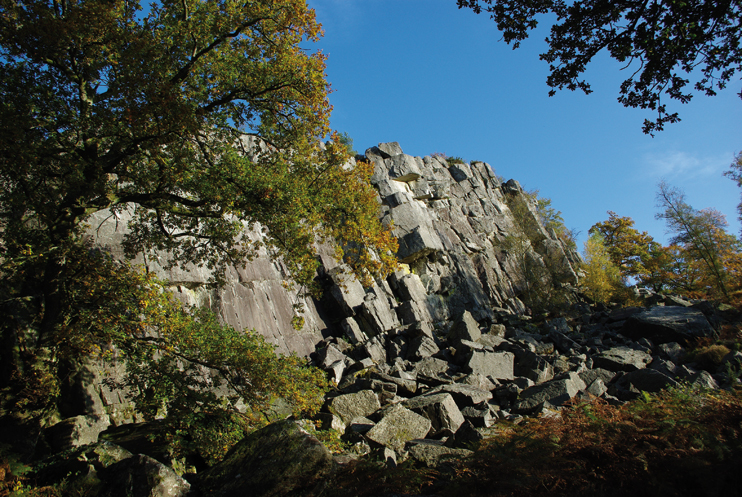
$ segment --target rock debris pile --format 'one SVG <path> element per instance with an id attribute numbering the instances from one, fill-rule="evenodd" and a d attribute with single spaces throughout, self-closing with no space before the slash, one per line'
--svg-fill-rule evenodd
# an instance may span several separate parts
<path id="1" fill-rule="evenodd" d="M 713 389 L 734 382 L 742 364 L 742 352 L 728 352 L 720 365 L 688 364 L 683 360 L 687 349 L 696 339 L 714 337 L 717 314 L 708 302 L 691 303 L 676 297 L 651 296 L 656 305 L 593 312 L 585 305 L 578 319 L 557 318 L 535 327 L 529 320 L 502 309 L 496 311 L 495 323 L 484 327 L 466 310 L 454 320 L 447 332 L 431 332 L 422 325 L 401 329 L 353 345 L 342 338 L 327 338 L 316 356 L 317 363 L 338 380 L 337 390 L 329 396 L 319 418 L 324 428 L 338 430 L 362 455 L 376 449 L 388 460 L 411 457 L 433 467 L 444 457 L 458 457 L 468 454 L 470 446 L 487 435 L 498 418 L 517 422 L 526 416 L 553 415 L 570 400 L 590 400 L 597 397 L 616 405 L 638 398 L 642 392 L 656 392 L 682 382 Z M 401 279 L 415 280 L 414 274 Z"/>

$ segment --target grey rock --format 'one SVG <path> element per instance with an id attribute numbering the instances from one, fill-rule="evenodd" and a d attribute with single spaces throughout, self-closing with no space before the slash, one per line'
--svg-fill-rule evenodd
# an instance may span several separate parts
<path id="1" fill-rule="evenodd" d="M 435 376 L 441 373 L 444 373 L 449 370 L 450 366 L 447 361 L 433 357 L 426 357 L 414 365 L 414 372 L 418 375 Z"/>
<path id="2" fill-rule="evenodd" d="M 465 419 L 472 423 L 476 427 L 490 427 L 494 421 L 489 406 L 469 406 L 462 409 L 461 413 Z"/>
<path id="3" fill-rule="evenodd" d="M 341 322 L 341 326 L 343 330 L 345 335 L 348 339 L 351 344 L 356 345 L 365 342 L 368 338 L 354 319 L 350 318 L 346 318 Z"/>
<path id="4" fill-rule="evenodd" d="M 426 336 L 420 336 L 413 339 L 408 350 L 408 357 L 412 360 L 419 360 L 423 358 L 432 356 L 437 353 L 440 349 L 433 339 Z"/>
<path id="5" fill-rule="evenodd" d="M 626 322 L 621 331 L 623 335 L 634 339 L 645 337 L 656 343 L 676 342 L 684 344 L 695 338 L 713 336 L 714 330 L 702 312 L 693 308 L 670 306 L 657 306 L 631 316 Z"/>
<path id="6" fill-rule="evenodd" d="M 437 467 L 443 463 L 459 461 L 472 455 L 473 451 L 465 449 L 459 448 L 446 447 L 443 442 L 436 440 L 415 440 L 408 443 L 406 448 L 411 457 L 430 468 Z"/>
<path id="7" fill-rule="evenodd" d="M 498 380 L 512 380 L 514 376 L 515 355 L 511 352 L 494 352 L 473 350 L 470 354 L 468 359 L 464 364 L 465 369 L 473 373 L 489 376 Z"/>
<path id="8" fill-rule="evenodd" d="M 346 426 L 355 418 L 368 416 L 382 407 L 377 396 L 372 390 L 363 390 L 359 392 L 340 395 L 331 399 L 328 404 L 330 412 L 338 416 L 344 422 Z"/>
<path id="9" fill-rule="evenodd" d="M 447 393 L 440 393 L 440 394 L 420 396 L 404 401 L 402 405 L 407 408 L 427 418 L 431 423 L 432 429 L 435 433 L 444 430 L 448 430 L 454 434 L 459 427 L 464 422 L 464 418 L 451 395 Z"/>
<path id="10" fill-rule="evenodd" d="M 398 453 L 404 449 L 405 443 L 411 440 L 425 437 L 431 428 L 431 422 L 426 418 L 414 412 L 399 405 L 394 405 L 387 411 L 382 419 L 370 430 L 365 434 L 368 439 L 393 450 Z"/>
<path id="11" fill-rule="evenodd" d="M 53 450 L 60 451 L 97 442 L 99 434 L 108 428 L 111 424 L 107 415 L 79 415 L 61 421 L 47 429 L 48 436 Z"/>
<path id="12" fill-rule="evenodd" d="M 621 377 L 618 382 L 620 386 L 629 389 L 624 385 L 628 383 L 634 386 L 637 390 L 655 393 L 669 387 L 677 385 L 677 381 L 657 370 L 647 368 L 633 371 L 626 374 Z"/>
<path id="13" fill-rule="evenodd" d="M 317 495 L 323 488 L 334 467 L 332 455 L 318 440 L 300 428 L 294 421 L 284 420 L 269 425 L 249 435 L 232 448 L 223 461 L 205 471 L 199 479 L 201 489 L 204 494 L 234 497 L 246 495 L 257 496 Z M 134 495 L 147 495 L 139 493 Z"/>
<path id="14" fill-rule="evenodd" d="M 378 143 L 378 150 L 387 158 L 394 157 L 398 155 L 403 154 L 402 148 L 398 142 L 388 142 L 384 143 Z"/>
<path id="15" fill-rule="evenodd" d="M 623 346 L 611 348 L 605 351 L 599 355 L 593 358 L 594 366 L 612 371 L 631 371 L 644 368 L 651 362 L 652 358 L 650 354 Z"/>
<path id="16" fill-rule="evenodd" d="M 456 383 L 438 386 L 424 395 L 432 395 L 440 393 L 449 393 L 454 399 L 457 405 L 461 408 L 486 402 L 492 398 L 492 393 L 470 385 Z"/>
<path id="17" fill-rule="evenodd" d="M 520 396 L 521 400 L 517 402 L 513 411 L 516 413 L 528 413 L 532 412 L 545 402 L 555 406 L 561 406 L 587 387 L 576 373 L 567 373 L 548 382 L 534 386 L 523 391 Z"/>
<path id="18" fill-rule="evenodd" d="M 378 297 L 372 295 L 366 297 L 361 307 L 361 314 L 370 327 L 374 335 L 383 333 L 387 331 L 395 329 L 400 326 L 395 312 L 391 309 L 386 301 Z"/>
<path id="19" fill-rule="evenodd" d="M 481 333 L 479 325 L 470 312 L 467 310 L 456 319 L 449 333 L 449 339 L 453 342 L 459 342 L 462 340 L 466 340 L 474 342 L 480 339 Z"/>
<path id="20" fill-rule="evenodd" d="M 345 316 L 354 316 L 358 308 L 364 303 L 365 291 L 360 283 L 352 274 L 348 265 L 342 265 L 329 270 L 328 273 L 334 284 L 330 291 Z"/>
<path id="21" fill-rule="evenodd" d="M 687 377 L 687 381 L 693 385 L 701 388 L 714 389 L 720 388 L 717 382 L 710 373 L 704 370 L 700 371 Z"/>
<path id="22" fill-rule="evenodd" d="M 658 347 L 660 354 L 675 363 L 677 363 L 681 361 L 685 354 L 685 350 L 679 343 L 675 342 L 671 342 L 660 344 Z"/>

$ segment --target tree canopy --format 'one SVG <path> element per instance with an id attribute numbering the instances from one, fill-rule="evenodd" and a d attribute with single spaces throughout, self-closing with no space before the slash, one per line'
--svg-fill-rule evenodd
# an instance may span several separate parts
<path id="1" fill-rule="evenodd" d="M 205 0 L 162 0 L 144 10 L 137 0 L 0 0 L 0 288 L 0 303 L 5 314 L 2 383 L 6 383 L 16 369 L 35 364 L 41 350 L 53 370 L 68 338 L 97 340 L 78 309 L 97 315 L 110 305 L 127 315 L 144 316 L 158 306 L 141 304 L 136 288 L 78 305 L 81 284 L 96 268 L 87 262 L 92 248 L 85 244 L 86 219 L 94 212 L 109 209 L 114 216 L 127 210 L 133 217 L 124 243 L 127 255 L 150 251 L 168 252 L 168 265 L 202 264 L 214 269 L 216 283 L 226 265 L 248 259 L 259 246 L 242 235 L 259 224 L 265 235 L 262 241 L 289 269 L 299 285 L 310 285 L 316 271 L 315 243 L 328 241 L 359 276 L 366 280 L 395 267 L 396 240 L 379 222 L 376 194 L 368 180 L 372 172 L 369 164 L 346 165 L 350 151 L 342 144 L 323 146 L 320 140 L 328 134 L 330 110 L 323 53 L 307 50 L 303 44 L 320 38 L 322 29 L 304 0 Z M 208 318 L 191 312 L 192 318 L 207 328 Z M 114 333 L 100 339 L 122 342 L 123 335 Z M 136 274 L 136 269 L 121 265 L 123 274 Z M 234 361 L 234 355 L 214 361 Z M 112 270 L 100 278 L 114 278 Z"/>
<path id="2" fill-rule="evenodd" d="M 661 131 L 665 124 L 680 121 L 678 113 L 668 111 L 665 96 L 686 104 L 692 97 L 694 91 L 710 96 L 726 86 L 742 68 L 742 0 L 705 1 L 701 0 L 676 1 L 672 0 L 571 0 L 457 0 L 458 8 L 471 8 L 475 13 L 488 12 L 503 34 L 503 40 L 516 48 L 538 24 L 538 17 L 556 18 L 547 37 L 548 50 L 539 57 L 549 63 L 551 72 L 546 80 L 552 96 L 557 89 L 581 90 L 588 94 L 592 91 L 589 83 L 580 77 L 595 56 L 605 50 L 612 58 L 625 65 L 631 74 L 620 86 L 618 101 L 624 106 L 652 110 L 658 116 L 653 120 L 645 119 L 643 129 L 646 134 Z"/>

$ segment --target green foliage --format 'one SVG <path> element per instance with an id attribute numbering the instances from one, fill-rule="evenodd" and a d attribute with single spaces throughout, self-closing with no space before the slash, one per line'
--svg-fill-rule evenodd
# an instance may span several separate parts
<path id="1" fill-rule="evenodd" d="M 623 66 L 637 65 L 620 87 L 618 102 L 625 106 L 656 111 L 657 117 L 654 121 L 644 120 L 644 133 L 660 132 L 666 124 L 680 121 L 677 113 L 668 113 L 662 97 L 666 95 L 683 103 L 689 102 L 694 94 L 689 88 L 710 96 L 733 80 L 736 72 L 742 70 L 742 50 L 739 43 L 742 30 L 739 20 L 742 15 L 742 3 L 737 0 L 720 3 L 659 0 L 650 2 L 613 2 L 608 0 L 563 2 L 556 0 L 457 0 L 458 8 L 470 8 L 477 13 L 487 11 L 503 33 L 503 39 L 517 48 L 538 24 L 537 18 L 541 16 L 552 22 L 550 34 L 547 38 L 548 50 L 539 57 L 551 65 L 547 81 L 552 96 L 556 89 L 583 90 L 586 94 L 592 91 L 590 84 L 581 77 L 594 57 L 604 51 Z"/>
<path id="2" fill-rule="evenodd" d="M 353 147 L 353 140 L 347 132 L 344 132 L 337 135 L 337 139 L 339 143 L 343 145 L 346 149 L 348 154 L 353 157 L 359 154 Z"/>
<path id="3" fill-rule="evenodd" d="M 107 360 L 125 360 L 125 378 L 112 383 L 112 387 L 127 387 L 139 413 L 147 419 L 163 418 L 164 429 L 176 455 L 197 450 L 208 462 L 215 462 L 250 429 L 259 426 L 267 420 L 266 413 L 275 397 L 284 399 L 296 414 L 317 412 L 328 387 L 324 372 L 306 366 L 306 361 L 295 356 L 282 356 L 257 332 L 241 331 L 219 323 L 213 312 L 203 308 L 184 308 L 154 276 L 124 262 L 116 261 L 104 252 L 83 247 L 71 252 L 64 271 L 65 296 L 63 321 L 45 338 L 50 354 L 42 355 L 38 350 L 28 349 L 17 365 L 19 376 L 45 380 L 26 384 L 15 393 L 17 409 L 36 412 L 42 417 L 59 402 L 62 363 L 92 356 Z M 34 338 L 38 323 L 31 321 L 18 340 L 23 344 Z"/>
<path id="4" fill-rule="evenodd" d="M 450 157 L 446 157 L 446 161 L 450 164 L 463 164 L 466 162 L 460 157 L 456 156 L 452 156 Z"/>
<path id="5" fill-rule="evenodd" d="M 518 278 L 516 284 L 524 302 L 535 313 L 549 312 L 559 307 L 567 301 L 567 294 L 560 284 L 568 280 L 571 269 L 567 260 L 559 253 L 549 250 L 544 243 L 547 237 L 542 225 L 549 223 L 553 226 L 558 226 L 560 213 L 550 207 L 550 201 L 546 199 L 539 204 L 538 191 L 517 195 L 508 196 L 507 201 L 516 223 L 512 232 L 501 241 L 500 245 L 514 263 Z"/>
<path id="6" fill-rule="evenodd" d="M 740 188 L 742 188 L 742 151 L 735 155 L 734 162 L 730 165 L 730 169 L 723 174 L 734 181 L 735 181 Z M 740 221 L 742 221 L 742 202 L 739 203 L 737 208 L 739 216 Z"/>
<path id="7" fill-rule="evenodd" d="M 206 266 L 219 284 L 226 266 L 251 258 L 263 246 L 286 265 L 303 293 L 314 292 L 317 243 L 334 244 L 336 253 L 366 283 L 396 267 L 396 240 L 379 222 L 375 191 L 368 181 L 373 167 L 363 163 L 345 170 L 349 150 L 335 134 L 334 144 L 322 150 L 317 138 L 329 133 L 329 87 L 324 78 L 325 57 L 304 45 L 321 37 L 321 27 L 303 0 L 157 2 L 143 15 L 138 0 L 62 2 L 0 0 L 0 243 L 0 301 L 3 365 L 0 386 L 11 385 L 17 407 L 40 417 L 53 416 L 59 395 L 60 363 L 80 361 L 92 353 L 108 359 L 117 354 L 127 361 L 127 383 L 134 388 L 139 410 L 149 418 L 164 414 L 175 436 L 195 444 L 227 446 L 235 437 L 192 433 L 192 423 L 214 418 L 214 431 L 236 433 L 239 423 L 252 421 L 273 397 L 284 397 L 298 410 L 312 410 L 326 385 L 320 372 L 304 368 L 302 359 L 278 356 L 259 336 L 222 326 L 205 310 L 181 308 L 152 277 L 96 251 L 86 243 L 86 221 L 92 213 L 106 210 L 116 219 L 132 214 L 123 246 L 127 256 L 157 252 L 163 266 Z M 246 229 L 261 226 L 264 237 L 258 243 L 246 237 Z M 235 395 L 216 397 L 212 389 L 222 385 Z M 234 419 L 238 396 L 249 408 Z M 204 456 L 215 459 L 221 448 Z"/>

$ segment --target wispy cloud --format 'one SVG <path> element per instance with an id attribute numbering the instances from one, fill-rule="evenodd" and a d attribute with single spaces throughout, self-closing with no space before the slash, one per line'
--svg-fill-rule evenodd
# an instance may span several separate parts
<path id="1" fill-rule="evenodd" d="M 661 153 L 653 153 L 645 155 L 644 160 L 647 176 L 671 179 L 679 177 L 687 179 L 721 175 L 723 171 L 727 170 L 732 160 L 733 154 L 717 154 L 709 156 L 698 155 L 682 151 Z"/>

